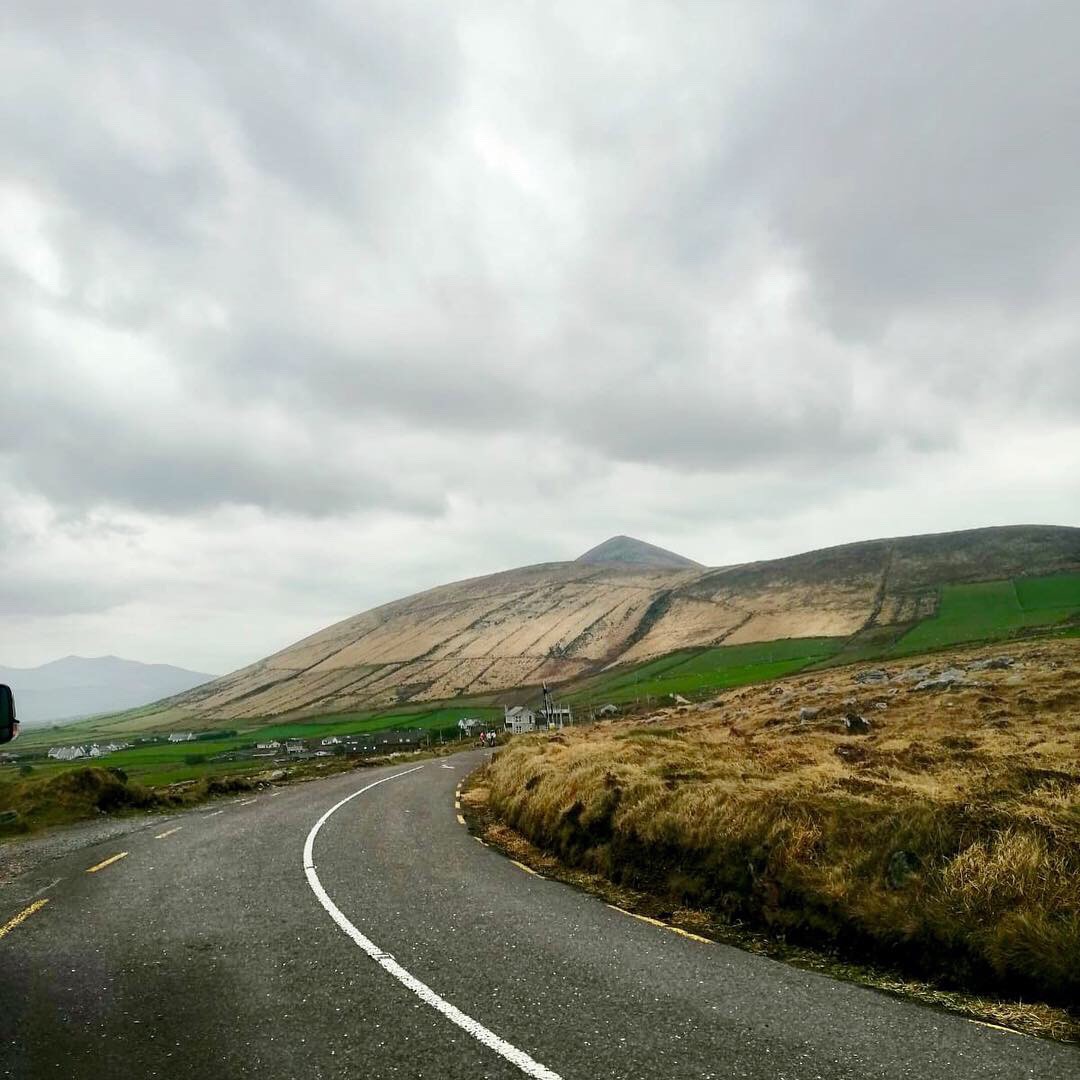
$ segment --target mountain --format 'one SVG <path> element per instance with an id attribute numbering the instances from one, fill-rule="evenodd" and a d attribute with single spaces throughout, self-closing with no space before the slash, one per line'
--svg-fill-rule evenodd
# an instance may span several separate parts
<path id="1" fill-rule="evenodd" d="M 15 694 L 19 720 L 29 726 L 41 723 L 122 710 L 144 705 L 211 681 L 215 676 L 162 664 L 145 664 L 112 656 L 93 658 L 69 656 L 34 668 L 24 669 L 0 666 L 0 682 L 11 686 Z"/>
<path id="2" fill-rule="evenodd" d="M 701 564 L 670 551 L 625 535 L 618 535 L 607 540 L 586 552 L 575 560 L 578 563 L 598 565 L 603 564 L 619 564 L 627 566 L 677 570 L 696 568 L 703 568 Z"/>
<path id="3" fill-rule="evenodd" d="M 935 613 L 941 585 L 1080 569 L 1080 529 L 1050 526 L 1018 526 L 860 542 L 773 560 L 710 569 L 631 538 L 615 537 L 574 561 L 536 565 L 446 585 L 370 610 L 327 628 L 263 660 L 161 704 L 157 719 L 162 724 L 320 714 L 504 692 L 513 688 L 574 679 L 613 664 L 653 658 L 683 647 L 823 636 L 850 636 L 870 628 L 906 624 Z"/>

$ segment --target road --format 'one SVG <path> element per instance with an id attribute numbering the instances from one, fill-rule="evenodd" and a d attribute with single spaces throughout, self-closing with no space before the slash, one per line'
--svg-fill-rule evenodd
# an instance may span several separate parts
<path id="1" fill-rule="evenodd" d="M 1072 1078 L 1080 1076 L 1080 1048 L 1008 1033 L 636 920 L 562 884 L 531 875 L 469 836 L 454 810 L 455 788 L 481 757 L 477 752 L 413 766 L 355 772 L 191 811 L 53 858 L 0 885 L 0 1077 L 414 1078 L 756 1078 L 774 1080 L 857 1078 Z"/>

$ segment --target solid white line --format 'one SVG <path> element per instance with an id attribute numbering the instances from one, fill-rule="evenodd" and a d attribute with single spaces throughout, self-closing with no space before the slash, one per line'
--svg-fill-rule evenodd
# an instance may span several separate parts
<path id="1" fill-rule="evenodd" d="M 561 1080 L 558 1074 L 536 1061 L 523 1051 L 510 1044 L 435 993 L 431 988 L 416 978 L 354 926 L 335 904 L 326 892 L 316 872 L 313 860 L 313 846 L 320 829 L 335 812 L 353 799 L 376 786 L 422 769 L 422 765 L 377 780 L 339 801 L 322 815 L 309 832 L 304 846 L 303 863 L 309 885 L 324 908 L 347 936 L 384 969 L 423 1001 L 435 1009 L 457 1026 L 500 1055 L 527 1075 L 540 1080 Z"/>

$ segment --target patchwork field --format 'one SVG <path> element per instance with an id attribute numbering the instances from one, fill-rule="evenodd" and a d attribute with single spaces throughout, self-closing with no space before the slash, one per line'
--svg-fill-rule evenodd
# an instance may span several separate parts
<path id="1" fill-rule="evenodd" d="M 1027 628 L 1063 622 L 1080 611 L 1080 574 L 1068 574 L 961 585 L 951 585 L 943 587 L 938 614 L 920 623 L 900 639 L 890 652 L 896 655 L 904 655 L 971 641 L 1001 639 Z"/>

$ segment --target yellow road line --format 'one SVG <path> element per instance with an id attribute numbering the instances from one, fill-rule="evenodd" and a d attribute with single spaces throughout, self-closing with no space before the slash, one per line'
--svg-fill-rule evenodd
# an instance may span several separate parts
<path id="1" fill-rule="evenodd" d="M 129 852 L 120 852 L 87 869 L 86 873 L 95 873 L 101 870 L 115 862 L 127 856 Z"/>
<path id="2" fill-rule="evenodd" d="M 633 912 L 611 904 L 606 904 L 609 908 L 648 924 L 670 931 L 687 938 L 701 943 L 712 944 L 711 939 L 695 934 L 680 927 L 637 913 Z"/>
<path id="3" fill-rule="evenodd" d="M 162 839 L 167 837 L 181 830 L 184 826 L 178 826 L 155 836 L 155 839 Z"/>
<path id="4" fill-rule="evenodd" d="M 455 810 L 461 811 L 461 805 L 460 800 L 455 799 Z"/>
<path id="5" fill-rule="evenodd" d="M 2 938 L 43 907 L 49 902 L 49 898 L 44 898 L 35 901 L 22 911 L 15 916 L 0 928 L 0 938 Z"/>
<path id="6" fill-rule="evenodd" d="M 486 841 L 484 841 L 481 837 L 473 835 L 473 838 L 483 846 L 487 847 L 489 846 Z"/>
<path id="7" fill-rule="evenodd" d="M 466 824 L 465 820 L 460 813 L 456 815 L 458 823 L 463 826 Z"/>

